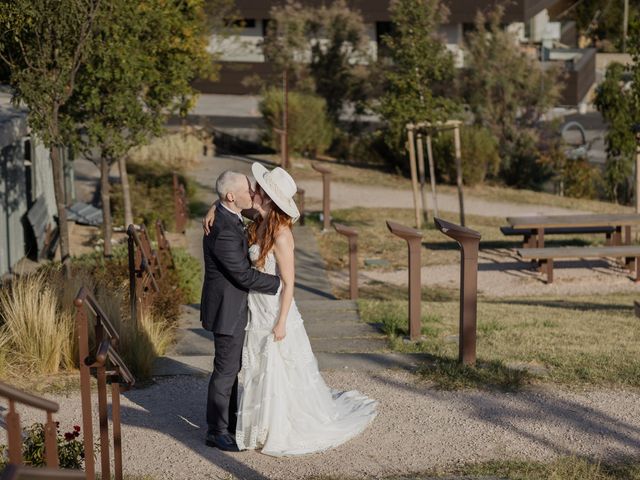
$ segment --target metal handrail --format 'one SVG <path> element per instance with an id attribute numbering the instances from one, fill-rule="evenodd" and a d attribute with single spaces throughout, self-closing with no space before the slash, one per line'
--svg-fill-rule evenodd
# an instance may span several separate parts
<path id="1" fill-rule="evenodd" d="M 107 396 L 107 380 L 111 379 L 114 470 L 116 480 L 122 480 L 122 461 L 120 415 L 120 392 L 135 385 L 135 379 L 116 350 L 119 337 L 113 325 L 88 289 L 82 286 L 74 302 L 76 309 L 76 325 L 79 342 L 80 377 L 84 434 L 85 470 L 87 478 L 93 480 L 95 475 L 92 411 L 90 369 L 95 367 L 98 389 L 98 399 L 100 438 L 101 472 L 102 478 L 110 478 L 110 470 Z M 96 346 L 94 353 L 89 352 L 89 322 L 87 310 L 93 312 L 96 318 L 95 327 Z M 106 369 L 107 359 L 111 365 L 110 370 Z"/>
<path id="2" fill-rule="evenodd" d="M 71 470 L 67 469 L 59 470 L 55 470 L 48 468 L 36 468 L 19 465 L 9 464 L 3 471 L 0 480 L 77 480 L 86 479 L 85 473 L 80 470 Z"/>
<path id="3" fill-rule="evenodd" d="M 58 463 L 57 445 L 56 434 L 56 426 L 53 420 L 53 413 L 58 411 L 59 407 L 57 403 L 35 396 L 0 382 L 0 396 L 7 398 L 8 402 L 8 411 L 5 417 L 9 449 L 9 462 L 14 465 L 20 465 L 22 462 L 22 442 L 20 418 L 19 414 L 16 409 L 16 403 L 24 404 L 45 411 L 47 420 L 44 426 L 45 446 L 45 457 L 47 467 L 51 469 L 58 469 Z"/>
<path id="4" fill-rule="evenodd" d="M 36 396 L 15 388 L 5 383 L 0 382 L 0 397 L 4 397 L 12 400 L 18 403 L 53 413 L 57 413 L 59 409 L 59 405 L 55 402 Z"/>

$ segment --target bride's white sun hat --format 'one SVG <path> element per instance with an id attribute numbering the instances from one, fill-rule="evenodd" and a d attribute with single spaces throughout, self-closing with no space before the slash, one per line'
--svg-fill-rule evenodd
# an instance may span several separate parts
<path id="1" fill-rule="evenodd" d="M 294 222 L 301 216 L 293 197 L 297 191 L 297 187 L 293 179 L 290 174 L 280 167 L 277 167 L 270 171 L 257 161 L 252 164 L 252 172 L 257 182 L 277 206 L 284 212 L 292 218 Z"/>

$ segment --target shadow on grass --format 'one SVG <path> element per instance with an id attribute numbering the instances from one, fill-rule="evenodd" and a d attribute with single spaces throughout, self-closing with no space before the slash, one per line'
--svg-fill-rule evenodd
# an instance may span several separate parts
<path id="1" fill-rule="evenodd" d="M 589 302 L 564 300 L 563 299 L 551 300 L 543 300 L 533 297 L 530 299 L 514 299 L 484 300 L 485 303 L 532 306 L 539 306 L 569 310 L 588 311 L 592 311 L 596 310 L 603 311 L 624 311 L 633 312 L 634 306 L 630 304 L 605 304 Z"/>
<path id="2" fill-rule="evenodd" d="M 368 280 L 366 284 L 359 287 L 359 297 L 368 300 L 408 300 L 408 286 L 396 285 L 376 280 Z M 422 301 L 443 302 L 453 301 L 459 299 L 459 289 L 434 286 L 430 286 L 421 288 L 421 295 Z M 344 297 L 348 297 L 348 290 L 345 286 L 344 290 Z M 342 290 L 339 296 L 343 297 Z"/>
<path id="3" fill-rule="evenodd" d="M 455 359 L 434 355 L 430 355 L 428 360 L 418 368 L 418 374 L 426 380 L 434 382 L 436 388 L 443 390 L 476 389 L 494 390 L 514 392 L 530 384 L 537 377 L 525 370 L 506 366 L 500 361 L 488 361 L 478 360 L 475 366 L 462 365 Z"/>
<path id="4" fill-rule="evenodd" d="M 480 240 L 480 250 L 491 249 L 511 249 L 522 248 L 522 243 L 517 241 L 509 240 L 490 240 L 484 241 Z M 579 246 L 587 246 L 592 245 L 592 243 L 581 239 L 568 239 L 564 240 L 545 240 L 545 247 Z M 457 242 L 449 241 L 444 241 L 442 242 L 422 242 L 422 246 L 428 249 L 435 250 L 459 250 L 460 248 Z"/>

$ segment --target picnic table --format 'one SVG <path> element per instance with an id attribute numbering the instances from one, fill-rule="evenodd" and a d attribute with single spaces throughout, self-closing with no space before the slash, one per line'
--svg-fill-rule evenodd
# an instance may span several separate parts
<path id="1" fill-rule="evenodd" d="M 611 245 L 631 244 L 631 226 L 640 224 L 640 214 L 577 214 L 575 215 L 551 215 L 529 216 L 507 217 L 507 221 L 513 230 L 530 230 L 531 235 L 527 246 L 538 248 L 544 248 L 544 238 L 545 232 L 553 231 L 553 233 L 596 233 L 602 231 L 606 233 L 608 228 L 613 228 L 613 235 L 611 239 Z M 624 228 L 624 242 L 621 236 Z"/>
<path id="2" fill-rule="evenodd" d="M 529 231 L 531 236 L 526 246 L 533 248 L 522 248 L 517 251 L 520 258 L 533 260 L 537 262 L 547 277 L 547 283 L 553 283 L 553 264 L 554 258 L 622 257 L 628 269 L 636 272 L 634 280 L 640 283 L 640 246 L 631 245 L 631 226 L 640 225 L 640 214 L 578 214 L 576 215 L 526 216 L 518 217 L 507 217 L 507 221 L 514 230 Z M 550 231 L 557 233 L 588 233 L 607 232 L 607 237 L 610 241 L 608 246 L 602 247 L 568 247 L 544 248 L 544 234 Z M 606 229 L 612 229 L 612 238 Z M 621 236 L 624 229 L 624 242 Z"/>

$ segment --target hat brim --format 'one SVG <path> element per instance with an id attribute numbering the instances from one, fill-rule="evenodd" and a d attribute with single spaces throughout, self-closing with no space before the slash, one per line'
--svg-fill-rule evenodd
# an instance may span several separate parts
<path id="1" fill-rule="evenodd" d="M 276 191 L 265 179 L 265 175 L 270 171 L 260 163 L 254 162 L 252 165 L 252 172 L 256 181 L 267 194 L 274 203 L 286 214 L 292 218 L 294 222 L 297 221 L 300 216 L 299 210 L 293 198 L 287 198 L 281 195 L 281 193 Z"/>

